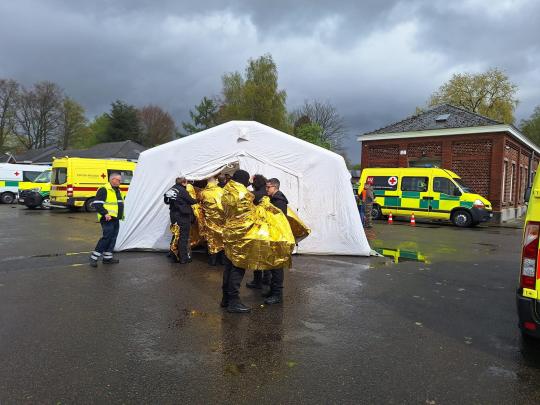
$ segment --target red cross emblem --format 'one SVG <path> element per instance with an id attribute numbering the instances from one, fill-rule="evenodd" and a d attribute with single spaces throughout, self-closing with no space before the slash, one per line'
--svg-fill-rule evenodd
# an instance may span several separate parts
<path id="1" fill-rule="evenodd" d="M 103 172 L 101 175 L 102 179 L 105 179 L 106 177 L 106 176 Z"/>
<path id="2" fill-rule="evenodd" d="M 392 186 L 396 185 L 397 181 L 397 177 L 393 176 L 388 179 L 388 184 Z"/>
<path id="3" fill-rule="evenodd" d="M 15 176 L 19 176 L 20 173 L 17 171 L 13 174 L 15 174 Z"/>

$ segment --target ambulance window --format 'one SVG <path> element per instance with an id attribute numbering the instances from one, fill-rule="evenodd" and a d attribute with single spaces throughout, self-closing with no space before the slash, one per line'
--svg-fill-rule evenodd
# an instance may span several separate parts
<path id="1" fill-rule="evenodd" d="M 43 172 L 35 178 L 34 182 L 39 183 L 49 183 L 51 180 L 51 171 L 49 170 Z"/>
<path id="2" fill-rule="evenodd" d="M 51 183 L 54 184 L 62 184 L 66 183 L 67 179 L 67 168 L 53 168 L 52 173 L 51 177 L 52 179 Z"/>
<path id="3" fill-rule="evenodd" d="M 372 186 L 373 190 L 390 190 L 394 191 L 397 190 L 397 186 L 398 180 L 396 176 L 369 176 L 372 180 Z"/>
<path id="4" fill-rule="evenodd" d="M 456 188 L 456 186 L 450 179 L 441 177 L 436 177 L 434 178 L 433 187 L 433 191 L 443 193 L 449 195 L 454 195 L 454 191 Z"/>
<path id="5" fill-rule="evenodd" d="M 428 185 L 428 177 L 402 177 L 401 190 L 402 191 L 425 192 L 427 191 Z"/>
<path id="6" fill-rule="evenodd" d="M 33 182 L 38 175 L 42 173 L 38 171 L 23 171 L 23 181 L 28 182 Z"/>
<path id="7" fill-rule="evenodd" d="M 109 178 L 111 174 L 116 173 L 120 174 L 122 178 L 122 180 L 121 184 L 125 185 L 129 185 L 131 182 L 133 175 L 133 171 L 127 170 L 119 170 L 109 169 L 108 172 L 108 176 Z"/>

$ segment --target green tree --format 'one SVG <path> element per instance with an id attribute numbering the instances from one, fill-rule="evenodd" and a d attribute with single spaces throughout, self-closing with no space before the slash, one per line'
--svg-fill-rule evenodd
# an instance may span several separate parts
<path id="1" fill-rule="evenodd" d="M 286 91 L 278 89 L 278 76 L 277 67 L 273 60 L 271 55 L 265 55 L 255 59 L 250 59 L 245 72 L 245 78 L 238 72 L 226 74 L 222 77 L 223 89 L 223 104 L 220 111 L 220 119 L 222 123 L 231 120 L 253 120 L 289 133 L 291 129 L 288 123 L 288 117 L 286 107 Z"/>
<path id="2" fill-rule="evenodd" d="M 193 134 L 207 129 L 216 126 L 219 122 L 218 118 L 219 104 L 217 100 L 203 97 L 199 105 L 195 106 L 195 111 L 191 111 L 189 112 L 192 123 L 188 122 L 182 122 L 182 126 L 186 132 L 187 135 Z"/>
<path id="3" fill-rule="evenodd" d="M 141 142 L 141 129 L 137 108 L 120 100 L 113 102 L 110 114 L 107 115 L 110 121 L 107 127 L 103 138 L 100 139 L 101 142 L 115 142 L 128 140 L 132 140 L 137 142 Z"/>
<path id="4" fill-rule="evenodd" d="M 538 145 L 540 145 L 540 106 L 537 106 L 534 110 L 532 114 L 529 119 L 523 119 L 520 124 L 520 130 L 531 140 Z"/>
<path id="5" fill-rule="evenodd" d="M 305 123 L 301 125 L 294 128 L 294 135 L 298 138 L 316 145 L 330 150 L 332 146 L 330 141 L 326 139 L 323 134 L 323 129 L 319 124 L 315 123 Z"/>
<path id="6" fill-rule="evenodd" d="M 74 146 L 76 144 L 80 143 L 80 139 L 84 138 L 86 134 L 86 128 L 87 120 L 85 116 L 84 108 L 74 100 L 68 97 L 63 100 L 61 111 L 61 120 L 59 130 L 59 138 L 58 142 L 60 147 L 67 149 Z"/>
<path id="7" fill-rule="evenodd" d="M 106 139 L 106 134 L 108 130 L 110 123 L 110 119 L 108 114 L 105 113 L 95 117 L 82 131 L 81 137 L 76 139 L 73 144 L 73 147 L 76 148 L 85 149 L 99 143 L 104 139 Z"/>
<path id="8" fill-rule="evenodd" d="M 475 74 L 470 73 L 454 74 L 450 80 L 439 88 L 430 98 L 428 104 L 432 106 L 444 103 L 449 103 L 463 108 L 469 111 L 483 115 L 490 118 L 510 124 L 515 121 L 514 114 L 515 109 L 518 103 L 516 96 L 517 86 L 511 82 L 506 74 L 497 68 L 493 68 L 483 73 Z"/>

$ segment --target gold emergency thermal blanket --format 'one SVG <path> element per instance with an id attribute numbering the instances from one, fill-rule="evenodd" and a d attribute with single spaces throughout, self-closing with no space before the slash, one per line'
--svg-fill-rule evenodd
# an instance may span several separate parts
<path id="1" fill-rule="evenodd" d="M 201 200 L 201 204 L 204 214 L 205 234 L 208 245 L 208 250 L 211 255 L 219 252 L 224 249 L 223 240 L 224 213 L 222 203 L 222 197 L 225 190 L 214 183 L 210 182 L 200 193 Z"/>
<path id="2" fill-rule="evenodd" d="M 200 204 L 195 204 L 191 206 L 196 220 L 195 223 L 191 224 L 190 231 L 190 246 L 193 247 L 197 246 L 201 244 L 205 241 L 205 227 L 204 216 L 202 208 Z M 198 200 L 197 192 L 195 188 L 192 184 L 187 184 L 186 189 L 191 197 Z"/>
<path id="3" fill-rule="evenodd" d="M 175 223 L 170 225 L 170 230 L 173 236 L 171 242 L 170 246 L 170 250 L 174 255 L 178 261 L 180 260 L 178 248 L 178 244 L 180 236 L 180 229 L 179 225 Z"/>
<path id="4" fill-rule="evenodd" d="M 271 204 L 268 197 L 264 197 L 256 207 L 253 203 L 253 195 L 241 184 L 231 180 L 225 186 L 222 201 L 225 217 L 225 226 L 223 232 L 224 247 L 226 255 L 236 267 L 255 270 L 266 270 L 291 266 L 291 256 L 295 243 L 294 237 L 286 217 L 280 210 Z"/>
<path id="5" fill-rule="evenodd" d="M 291 208 L 287 206 L 287 218 L 296 242 L 297 243 L 306 238 L 312 231 L 305 225 Z"/>

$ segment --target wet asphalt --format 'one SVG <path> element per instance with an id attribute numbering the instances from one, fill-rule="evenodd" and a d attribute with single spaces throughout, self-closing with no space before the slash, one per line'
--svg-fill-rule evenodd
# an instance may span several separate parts
<path id="1" fill-rule="evenodd" d="M 163 253 L 120 252 L 120 264 L 91 269 L 87 264 L 87 256 L 100 234 L 93 214 L 33 210 L 0 204 L 0 404 L 23 403 L 179 403 L 342 404 L 389 403 L 440 404 L 469 403 L 540 403 L 540 344 L 522 341 L 516 326 L 515 296 L 521 229 L 486 227 L 460 229 L 444 224 L 419 223 L 414 229 L 401 221 L 391 225 L 379 221 L 368 234 L 373 247 L 421 253 L 421 261 L 383 258 L 295 256 L 292 269 L 286 273 L 284 305 L 264 307 L 259 292 L 242 288 L 242 300 L 254 309 L 250 315 L 229 314 L 219 308 L 221 269 L 207 266 L 203 253 L 196 253 L 193 263 L 183 266 L 168 262 Z"/>

